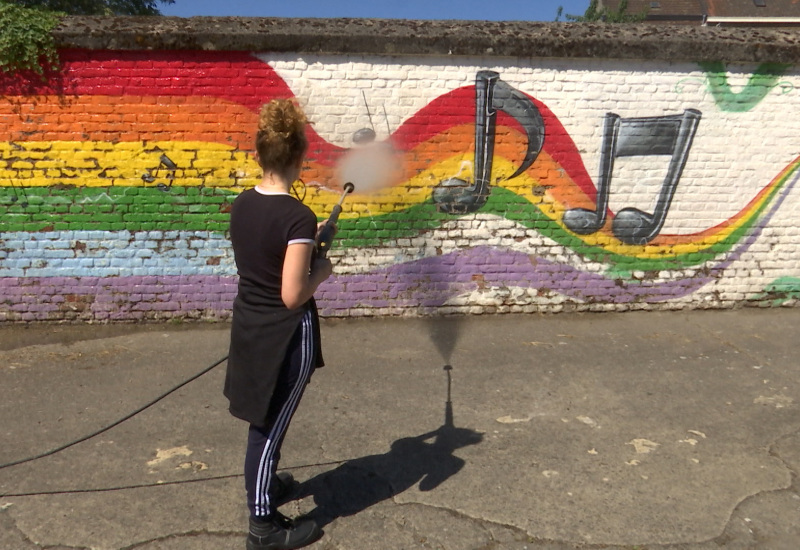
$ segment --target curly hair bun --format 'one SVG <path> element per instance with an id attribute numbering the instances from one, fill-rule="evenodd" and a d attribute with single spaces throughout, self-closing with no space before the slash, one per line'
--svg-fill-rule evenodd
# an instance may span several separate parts
<path id="1" fill-rule="evenodd" d="M 259 127 L 259 131 L 264 133 L 282 137 L 284 139 L 295 133 L 302 133 L 307 123 L 307 119 L 301 108 L 294 101 L 287 99 L 277 99 L 263 105 L 260 110 Z"/>
<path id="2" fill-rule="evenodd" d="M 290 99 L 275 99 L 261 106 L 256 143 L 256 148 L 259 155 L 259 160 L 263 169 L 275 169 L 280 171 L 287 167 L 295 164 L 304 156 L 307 146 L 305 131 L 308 120 L 303 111 L 297 103 Z"/>

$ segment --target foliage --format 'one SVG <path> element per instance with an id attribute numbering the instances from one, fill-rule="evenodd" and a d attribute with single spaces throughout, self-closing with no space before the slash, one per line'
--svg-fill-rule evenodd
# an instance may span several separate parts
<path id="1" fill-rule="evenodd" d="M 0 0 L 0 61 L 0 73 L 16 73 L 31 71 L 42 76 L 47 67 L 58 67 L 58 56 L 52 33 L 63 15 L 160 15 L 157 4 L 173 4 L 175 0 Z"/>
<path id="2" fill-rule="evenodd" d="M 50 11 L 57 11 L 75 15 L 161 15 L 156 4 L 173 4 L 175 0 L 13 0 L 13 3 L 27 8 L 38 7 Z"/>
<path id="3" fill-rule="evenodd" d="M 13 73 L 30 70 L 42 76 L 45 67 L 58 65 L 57 52 L 52 34 L 52 30 L 58 25 L 62 13 L 35 9 L 30 9 L 2 1 L 0 5 L 0 60 L 0 70 L 4 73 Z"/>
<path id="4" fill-rule="evenodd" d="M 617 10 L 611 10 L 607 7 L 599 8 L 599 4 L 598 0 L 591 0 L 586 12 L 581 16 L 566 14 L 565 17 L 567 21 L 576 22 L 595 22 L 618 23 L 630 23 L 643 21 L 646 17 L 647 13 L 631 14 L 627 13 L 628 4 L 628 0 L 621 0 Z M 556 21 L 559 20 L 563 12 L 563 7 L 558 7 Z"/>

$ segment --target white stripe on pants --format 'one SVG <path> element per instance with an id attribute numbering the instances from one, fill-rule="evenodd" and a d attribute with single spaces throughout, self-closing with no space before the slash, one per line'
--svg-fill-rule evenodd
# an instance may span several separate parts
<path id="1" fill-rule="evenodd" d="M 273 405 L 270 405 L 270 417 L 267 426 L 262 430 L 251 425 L 245 469 L 253 466 L 246 463 L 256 457 L 251 455 L 261 440 L 265 440 L 263 448 L 258 457 L 257 473 L 254 480 L 245 480 L 249 484 L 254 483 L 252 498 L 248 497 L 251 507 L 251 515 L 262 517 L 270 515 L 274 510 L 269 497 L 269 491 L 277 466 L 276 461 L 280 455 L 280 448 L 292 417 L 295 412 L 313 370 L 314 348 L 314 333 L 312 323 L 312 314 L 309 312 L 304 315 L 298 328 L 299 334 L 299 347 L 291 347 L 287 352 L 288 362 L 284 362 L 283 369 L 298 369 L 297 378 L 284 402 L 275 404 L 279 407 L 276 415 Z M 286 387 L 276 387 L 273 399 L 286 391 Z M 294 354 L 299 354 L 299 366 L 296 358 Z M 279 385 L 282 378 L 279 374 Z"/>

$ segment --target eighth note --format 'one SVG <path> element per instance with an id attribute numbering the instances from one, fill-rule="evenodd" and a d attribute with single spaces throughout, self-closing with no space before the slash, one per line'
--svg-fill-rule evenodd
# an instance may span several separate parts
<path id="1" fill-rule="evenodd" d="M 524 159 L 518 169 L 507 179 L 511 179 L 521 174 L 534 162 L 542 148 L 544 137 L 544 122 L 538 109 L 531 99 L 501 80 L 497 72 L 485 70 L 477 72 L 475 88 L 476 97 L 475 126 L 475 152 L 472 184 L 455 176 L 440 182 L 433 191 L 433 200 L 439 210 L 448 213 L 467 213 L 476 211 L 485 204 L 489 196 L 496 131 L 497 112 L 502 111 L 514 118 L 523 128 L 529 141 Z"/>
<path id="2" fill-rule="evenodd" d="M 142 180 L 147 183 L 153 183 L 156 179 L 156 177 L 162 167 L 169 171 L 168 180 L 169 178 L 169 184 L 160 183 L 155 187 L 164 192 L 168 192 L 173 183 L 175 176 L 175 172 L 179 167 L 165 154 L 161 154 L 159 161 L 160 162 L 153 175 L 148 169 L 142 176 Z"/>
<path id="3" fill-rule="evenodd" d="M 702 113 L 694 109 L 686 109 L 683 114 L 652 117 L 622 118 L 612 112 L 605 115 L 595 210 L 574 207 L 564 213 L 563 224 L 574 233 L 585 235 L 597 232 L 606 223 L 610 188 L 615 159 L 619 157 L 634 156 L 666 155 L 670 156 L 667 173 L 657 198 L 652 214 L 632 207 L 624 208 L 617 213 L 612 223 L 612 233 L 625 244 L 645 245 L 658 235 L 663 225 L 687 159 Z"/>

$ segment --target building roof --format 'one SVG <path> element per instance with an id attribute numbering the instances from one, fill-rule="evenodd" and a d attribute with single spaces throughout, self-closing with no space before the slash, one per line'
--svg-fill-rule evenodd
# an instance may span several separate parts
<path id="1" fill-rule="evenodd" d="M 657 1 L 649 0 L 628 0 L 628 7 L 626 13 L 631 14 L 647 13 L 647 20 L 660 20 L 667 19 L 671 21 L 680 20 L 690 20 L 701 22 L 704 12 L 703 0 L 661 0 Z M 599 0 L 600 7 L 606 7 L 614 12 L 619 8 L 620 0 Z"/>
<path id="2" fill-rule="evenodd" d="M 800 17 L 800 0 L 704 0 L 708 16 L 731 17 Z"/>
<path id="3" fill-rule="evenodd" d="M 329 55 L 441 56 L 452 59 L 461 56 L 482 56 L 513 59 L 526 58 L 581 59 L 592 65 L 595 59 L 746 63 L 780 63 L 800 65 L 800 30 L 794 29 L 682 25 L 575 23 L 513 21 L 497 22 L 493 21 L 352 19 L 209 17 L 147 17 L 65 16 L 52 32 L 58 49 L 103 50 L 207 50 Z"/>
<path id="4" fill-rule="evenodd" d="M 716 18 L 744 18 L 757 24 L 759 19 L 770 18 L 780 18 L 785 19 L 800 18 L 800 0 L 628 0 L 628 6 L 627 13 L 634 14 L 647 12 L 646 22 L 655 22 L 684 23 L 701 22 L 707 17 Z M 617 10 L 621 0 L 599 0 L 599 7 L 607 7 L 611 10 Z"/>

